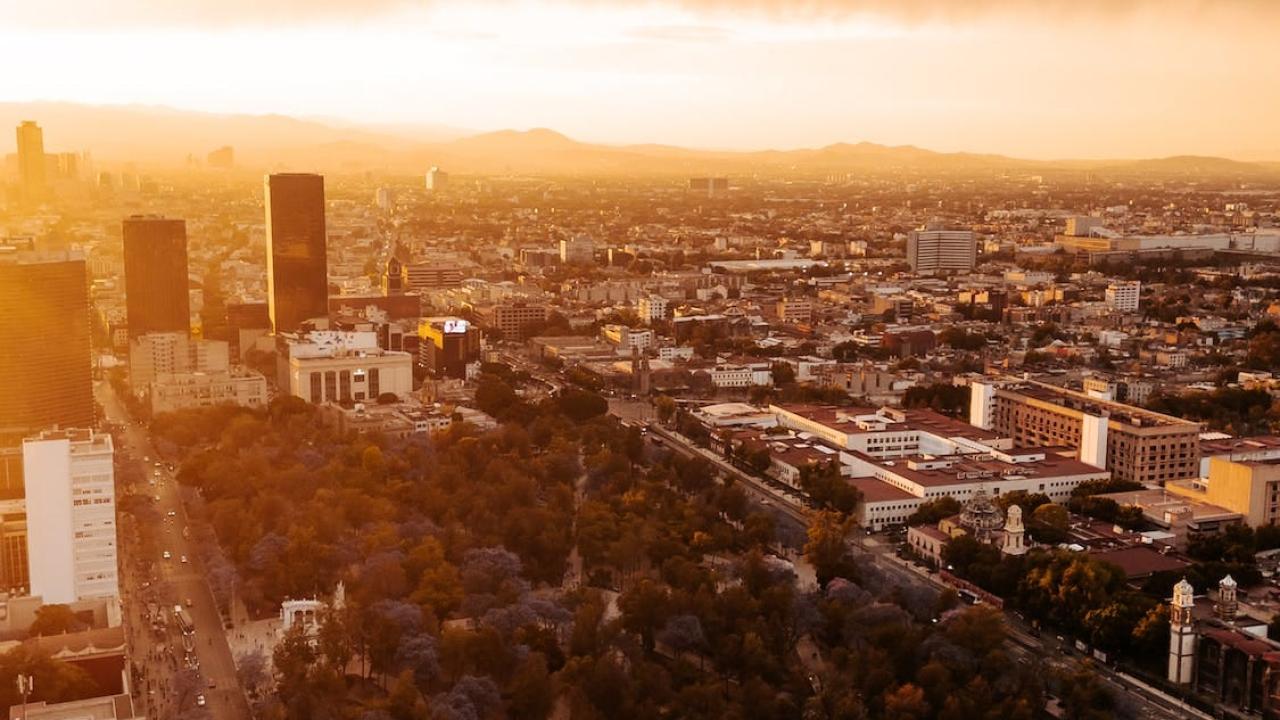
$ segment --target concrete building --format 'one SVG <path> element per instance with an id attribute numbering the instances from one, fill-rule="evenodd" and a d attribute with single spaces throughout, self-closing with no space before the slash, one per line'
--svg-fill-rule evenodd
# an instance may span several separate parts
<path id="1" fill-rule="evenodd" d="M 1166 489 L 1169 493 L 1223 508 L 1241 515 L 1246 523 L 1253 527 L 1277 524 L 1280 520 L 1280 459 L 1253 460 L 1211 456 L 1208 460 L 1208 477 L 1167 484 Z"/>
<path id="2" fill-rule="evenodd" d="M 226 341 L 194 339 L 185 332 L 159 332 L 134 336 L 129 342 L 129 372 L 130 382 L 135 393 L 141 395 L 147 392 L 153 382 L 160 376 L 187 373 L 224 373 L 230 369 L 229 345 Z"/>
<path id="3" fill-rule="evenodd" d="M 771 369 L 769 363 L 753 363 L 744 365 L 717 365 L 709 371 L 711 382 L 716 388 L 745 388 L 757 386 L 771 386 L 773 382 Z"/>
<path id="4" fill-rule="evenodd" d="M 667 299 L 661 296 L 652 294 L 641 298 L 637 303 L 637 312 L 642 322 L 649 323 L 666 319 L 669 311 L 669 303 Z"/>
<path id="5" fill-rule="evenodd" d="M 389 393 L 403 398 L 413 390 L 413 356 L 405 352 L 384 350 L 378 346 L 377 332 L 313 331 L 304 335 L 286 338 L 281 349 L 285 384 L 289 394 L 316 404 L 326 402 L 355 403 L 375 401 L 380 395 Z"/>
<path id="6" fill-rule="evenodd" d="M 788 324 L 808 323 L 813 320 L 814 304 L 811 299 L 802 297 L 785 297 L 779 299 L 776 304 L 776 315 L 781 322 Z"/>
<path id="7" fill-rule="evenodd" d="M 40 253 L 26 249 L 0 248 L 0 436 L 18 437 L 50 427 L 89 427 L 95 423 L 95 406 L 92 391 L 92 362 L 88 281 L 84 259 L 72 253 Z"/>
<path id="8" fill-rule="evenodd" d="M 409 291 L 459 287 L 465 278 L 464 270 L 454 262 L 446 260 L 429 260 L 419 262 L 409 263 L 404 266 L 404 288 Z"/>
<path id="9" fill-rule="evenodd" d="M 602 326 L 600 332 L 600 337 L 607 342 L 611 343 L 618 347 L 620 353 L 629 356 L 633 348 L 643 352 L 654 345 L 654 331 L 630 328 L 624 325 L 617 325 L 611 324 Z"/>
<path id="10" fill-rule="evenodd" d="M 47 431 L 23 441 L 22 446 L 28 528 L 28 556 L 33 559 L 30 568 L 31 594 L 41 596 L 45 603 L 71 603 L 90 598 L 114 597 L 119 595 L 113 458 L 114 450 L 110 435 L 89 430 Z"/>
<path id="11" fill-rule="evenodd" d="M 1016 445 L 1027 447 L 1064 446 L 1078 450 L 1081 461 L 1112 471 L 1114 478 L 1145 483 L 1159 483 L 1197 477 L 1200 457 L 1199 436 L 1201 427 L 1196 423 L 1031 380 L 997 380 L 971 382 L 970 423 L 1012 438 Z"/>
<path id="12" fill-rule="evenodd" d="M 1132 282 L 1116 282 L 1109 285 L 1105 292 L 1105 302 L 1111 308 L 1121 312 L 1135 312 L 1139 309 L 1141 282 L 1134 281 Z"/>
<path id="13" fill-rule="evenodd" d="M 286 173 L 268 175 L 265 180 L 266 230 L 268 305 L 273 331 L 278 334 L 297 330 L 304 321 L 328 316 L 328 271 L 324 189 L 324 177 L 316 174 Z"/>
<path id="14" fill-rule="evenodd" d="M 437 166 L 432 166 L 426 174 L 425 182 L 427 191 L 437 192 L 442 191 L 448 187 L 449 181 L 449 174 Z"/>
<path id="15" fill-rule="evenodd" d="M 547 305 L 516 301 L 500 303 L 480 313 L 488 327 L 499 332 L 505 341 L 522 342 L 533 334 L 530 330 L 540 331 L 540 327 L 549 319 L 551 310 Z"/>
<path id="16" fill-rule="evenodd" d="M 151 383 L 148 395 L 152 414 L 224 404 L 232 404 L 252 408 L 265 408 L 269 399 L 266 378 L 258 372 L 238 366 L 219 372 L 189 372 L 157 375 Z"/>
<path id="17" fill-rule="evenodd" d="M 953 273 L 967 273 L 972 271 L 976 263 L 977 247 L 973 232 L 958 230 L 944 230 L 933 224 L 909 233 L 907 243 L 907 259 L 915 273 L 922 274 Z"/>
<path id="18" fill-rule="evenodd" d="M 583 233 L 570 238 L 564 238 L 560 240 L 559 246 L 561 263 L 568 265 L 589 265 L 594 263 L 595 245 L 591 237 Z"/>
<path id="19" fill-rule="evenodd" d="M 187 238 L 185 220 L 136 215 L 125 219 L 122 223 L 124 266 L 128 331 L 131 337 L 154 332 L 175 332 L 188 333 L 190 329 Z"/>

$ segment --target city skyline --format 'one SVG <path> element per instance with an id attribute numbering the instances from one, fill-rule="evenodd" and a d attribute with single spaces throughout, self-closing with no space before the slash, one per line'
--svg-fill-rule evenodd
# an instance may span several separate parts
<path id="1" fill-rule="evenodd" d="M 77 0 L 57 0 L 67 13 L 15 11 L 0 45 L 17 56 L 47 44 L 70 42 L 98 60 L 90 67 L 53 58 L 10 82 L 0 101 L 62 100 L 100 104 L 147 104 L 220 113 L 278 114 L 385 126 L 440 125 L 476 131 L 547 126 L 583 141 L 616 144 L 657 142 L 706 149 L 783 149 L 862 141 L 953 151 L 991 152 L 1035 159 L 1150 157 L 1191 154 L 1258 160 L 1280 160 L 1280 141 L 1270 129 L 1280 101 L 1259 90 L 1280 76 L 1280 59 L 1265 49 L 1280 8 L 1264 2 L 1017 3 L 848 2 L 734 6 L 715 2 L 602 3 L 323 3 L 302 14 L 287 3 L 262 12 L 245 3 L 186 2 L 158 9 L 137 1 L 112 5 L 109 18 Z M 264 65 L 257 59 L 271 56 L 288 60 Z"/>

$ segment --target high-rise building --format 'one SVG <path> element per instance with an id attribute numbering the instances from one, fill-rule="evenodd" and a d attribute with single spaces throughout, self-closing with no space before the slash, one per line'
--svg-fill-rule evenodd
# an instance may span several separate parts
<path id="1" fill-rule="evenodd" d="M 1109 307 L 1122 312 L 1136 312 L 1140 305 L 1141 283 L 1137 281 L 1130 282 L 1115 282 L 1110 284 L 1105 292 L 1105 301 Z"/>
<path id="2" fill-rule="evenodd" d="M 150 333 L 189 332 L 190 323 L 187 240 L 184 220 L 159 217 L 134 215 L 122 222 L 128 327 L 129 337 Z"/>
<path id="3" fill-rule="evenodd" d="M 30 564 L 31 594 L 41 596 L 46 604 L 67 604 L 91 598 L 109 598 L 119 594 L 113 460 L 114 452 L 110 435 L 89 430 L 61 430 L 45 432 L 23 441 L 23 473 L 25 480 L 28 556 L 38 560 Z"/>
<path id="4" fill-rule="evenodd" d="M 465 378 L 467 365 L 480 359 L 480 331 L 464 319 L 453 317 L 433 317 L 422 319 L 419 325 L 419 363 L 438 377 Z"/>
<path id="5" fill-rule="evenodd" d="M 908 235 L 907 248 L 907 258 L 914 272 L 922 274 L 930 274 L 942 272 L 971 272 L 976 264 L 976 242 L 972 231 L 944 230 L 934 224 L 921 229 L 913 231 Z"/>
<path id="6" fill-rule="evenodd" d="M 22 196 L 25 202 L 37 202 L 44 199 L 46 191 L 46 162 L 43 139 L 43 130 L 33 121 L 24 121 L 16 128 L 17 150 Z"/>
<path id="7" fill-rule="evenodd" d="M 87 275 L 84 260 L 69 253 L 0 252 L 0 435 L 24 434 L 52 427 L 91 427 L 94 423 L 95 414 L 92 390 L 92 365 Z"/>
<path id="8" fill-rule="evenodd" d="M 591 237 L 583 233 L 570 238 L 560 239 L 560 259 L 563 264 L 572 265 L 588 265 L 594 262 L 595 245 Z"/>
<path id="9" fill-rule="evenodd" d="M 305 320 L 328 316 L 328 277 L 323 175 L 290 173 L 269 175 L 265 182 L 266 230 L 268 276 L 268 308 L 274 332 L 281 333 L 297 330 Z"/>
<path id="10" fill-rule="evenodd" d="M 448 186 L 449 178 L 449 174 L 436 166 L 432 166 L 426 176 L 426 189 L 429 191 L 439 191 L 443 190 Z"/>

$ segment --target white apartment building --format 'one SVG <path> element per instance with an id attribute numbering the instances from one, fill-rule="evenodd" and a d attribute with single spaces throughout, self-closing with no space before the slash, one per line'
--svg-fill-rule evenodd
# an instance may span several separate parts
<path id="1" fill-rule="evenodd" d="M 931 225 L 919 230 L 912 231 L 908 236 L 907 249 L 907 258 L 914 272 L 920 274 L 931 274 L 941 272 L 971 272 L 976 264 L 977 245 L 972 231 L 952 230 L 944 230 Z"/>
<path id="2" fill-rule="evenodd" d="M 206 373 L 196 372 L 158 375 L 150 387 L 149 399 L 153 415 L 189 408 L 217 405 L 228 403 L 251 408 L 264 408 L 268 402 L 267 380 L 260 373 L 237 366 L 229 371 Z"/>
<path id="3" fill-rule="evenodd" d="M 600 334 L 602 339 L 617 346 L 621 354 L 629 356 L 633 348 L 641 351 L 646 350 L 654 344 L 654 333 L 650 330 L 633 329 L 623 325 L 606 325 L 601 328 Z"/>
<path id="4" fill-rule="evenodd" d="M 643 322 L 648 323 L 665 319 L 668 314 L 669 303 L 667 299 L 658 295 L 649 295 L 640 299 L 637 304 L 637 311 L 640 318 Z"/>
<path id="5" fill-rule="evenodd" d="M 756 363 L 747 365 L 717 365 L 709 372 L 713 386 L 719 388 L 737 388 L 759 386 L 771 386 L 773 382 L 771 369 L 768 363 Z"/>
<path id="6" fill-rule="evenodd" d="M 1110 283 L 1105 292 L 1105 302 L 1111 308 L 1121 312 L 1135 312 L 1139 309 L 1141 284 L 1139 281 Z"/>
<path id="7" fill-rule="evenodd" d="M 111 435 L 90 430 L 50 431 L 24 440 L 22 448 L 28 530 L 27 535 L 31 594 L 42 597 L 46 604 L 69 604 L 86 599 L 118 597 L 119 593 L 113 462 L 114 453 Z"/>
<path id="8" fill-rule="evenodd" d="M 388 393 L 403 397 L 412 392 L 412 375 L 413 357 L 411 353 L 383 350 L 378 346 L 376 332 L 314 331 L 285 343 L 288 357 L 286 372 L 289 394 L 316 404 L 324 402 L 363 402 L 376 400 L 381 394 Z"/>
<path id="9" fill-rule="evenodd" d="M 693 358 L 693 348 L 689 346 L 671 346 L 669 347 L 662 347 L 658 349 L 658 359 L 671 362 L 678 360 L 688 361 Z"/>

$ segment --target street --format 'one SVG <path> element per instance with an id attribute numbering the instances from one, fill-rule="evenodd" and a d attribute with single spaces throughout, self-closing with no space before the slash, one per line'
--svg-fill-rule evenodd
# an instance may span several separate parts
<path id="1" fill-rule="evenodd" d="M 805 505 L 784 494 L 776 487 L 734 466 L 708 449 L 697 447 L 682 436 L 655 423 L 650 426 L 649 435 L 665 446 L 688 457 L 702 457 L 722 472 L 734 476 L 754 500 L 766 503 L 806 526 L 809 510 Z M 1102 680 L 1141 720 L 1184 720 L 1188 718 L 1210 718 L 1159 690 L 1149 686 L 1104 663 L 1095 663 L 1095 669 Z M 1006 644 L 1014 656 L 1023 663 L 1045 665 L 1059 670 L 1068 668 L 1074 663 L 1070 653 L 1077 653 L 1049 633 L 1036 638 L 1026 623 L 1013 613 L 1004 612 L 1009 639 Z M 911 584 L 941 589 L 948 587 L 944 582 L 918 565 L 896 556 L 893 545 L 876 538 L 867 538 L 858 531 L 849 541 L 849 549 L 871 560 L 877 569 L 896 578 L 898 584 Z"/>
<path id="2" fill-rule="evenodd" d="M 120 536 L 122 600 L 132 659 L 142 677 L 136 688 L 148 718 L 175 718 L 197 709 L 200 696 L 204 698 L 207 715 L 217 720 L 241 720 L 250 716 L 249 707 L 239 685 L 219 612 L 204 577 L 200 555 L 184 535 L 187 522 L 176 478 L 161 463 L 144 427 L 135 424 L 108 383 L 98 383 L 94 391 L 109 421 L 124 429 L 115 437 L 117 452 L 126 447 L 130 458 L 141 465 L 146 484 L 139 490 L 157 499 L 154 504 L 163 525 L 156 533 L 158 547 L 144 547 L 143 536 L 136 527 Z M 194 676 L 184 673 L 184 637 L 173 609 L 181 605 L 189 616 L 194 629 L 190 639 L 198 665 Z M 163 630 L 153 632 L 147 604 L 152 602 L 166 622 Z"/>

